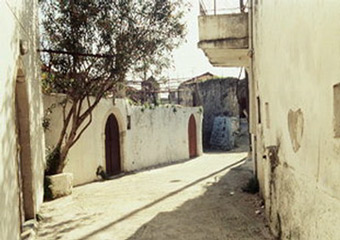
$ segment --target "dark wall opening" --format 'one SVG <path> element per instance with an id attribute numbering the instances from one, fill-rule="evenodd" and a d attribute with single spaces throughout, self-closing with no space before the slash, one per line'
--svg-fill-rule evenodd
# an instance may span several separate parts
<path id="1" fill-rule="evenodd" d="M 111 176 L 117 174 L 121 172 L 121 163 L 120 144 L 120 140 L 119 127 L 118 122 L 116 118 L 112 113 L 108 118 L 106 123 L 105 130 L 105 145 L 106 167 L 106 171 L 109 176 Z"/>

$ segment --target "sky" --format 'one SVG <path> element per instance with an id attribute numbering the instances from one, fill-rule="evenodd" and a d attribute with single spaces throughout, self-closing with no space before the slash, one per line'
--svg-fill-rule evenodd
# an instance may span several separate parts
<path id="1" fill-rule="evenodd" d="M 170 70 L 168 74 L 169 78 L 184 79 L 189 79 L 196 76 L 200 75 L 206 72 L 210 72 L 216 75 L 226 77 L 232 76 L 233 77 L 238 77 L 240 73 L 240 68 L 218 68 L 214 67 L 209 63 L 208 59 L 204 54 L 202 50 L 197 47 L 198 40 L 198 26 L 199 4 L 199 0 L 185 0 L 191 5 L 191 9 L 186 16 L 185 19 L 187 23 L 187 31 L 186 42 L 182 44 L 179 48 L 173 51 L 174 69 Z M 216 0 L 218 10 L 232 9 L 239 6 L 239 0 Z M 203 0 L 208 10 L 213 10 L 213 0 Z"/>

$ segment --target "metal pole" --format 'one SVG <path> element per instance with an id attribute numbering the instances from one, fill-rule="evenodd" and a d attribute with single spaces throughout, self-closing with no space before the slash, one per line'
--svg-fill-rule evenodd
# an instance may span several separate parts
<path id="1" fill-rule="evenodd" d="M 214 15 L 216 15 L 216 0 L 214 0 Z"/>

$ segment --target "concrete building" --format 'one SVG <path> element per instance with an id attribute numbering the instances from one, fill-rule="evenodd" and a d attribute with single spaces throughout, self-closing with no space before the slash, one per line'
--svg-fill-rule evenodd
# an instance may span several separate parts
<path id="1" fill-rule="evenodd" d="M 178 88 L 178 104 L 185 106 L 202 106 L 204 114 L 203 121 L 203 144 L 204 148 L 210 148 L 210 140 L 215 118 L 220 116 L 240 118 L 240 106 L 238 98 L 238 93 L 240 89 L 242 81 L 236 78 L 220 78 L 207 73 L 188 80 L 180 84 Z"/>
<path id="2" fill-rule="evenodd" d="M 112 99 L 102 99 L 93 112 L 93 121 L 83 135 L 70 150 L 68 157 L 69 160 L 63 172 L 73 173 L 74 183 L 72 184 L 77 185 L 91 182 L 97 179 L 96 172 L 98 166 L 102 166 L 110 176 L 124 172 L 129 172 L 160 165 L 168 164 L 198 156 L 202 154 L 201 130 L 202 128 L 202 113 L 198 107 L 164 106 L 150 107 L 130 105 L 126 99 L 116 99 L 114 105 Z M 51 120 L 49 129 L 46 133 L 46 145 L 52 147 L 57 141 L 61 127 L 62 121 L 61 108 L 55 108 L 51 116 Z M 54 96 L 43 96 L 46 109 L 53 104 L 59 102 L 63 99 L 63 95 L 58 95 Z"/>
<path id="3" fill-rule="evenodd" d="M 214 66 L 244 66 L 249 74 L 250 106 L 250 131 L 252 135 L 253 155 L 256 161 L 255 169 L 260 185 L 260 190 L 265 203 L 266 215 L 273 233 L 281 239 L 339 239 L 340 235 L 340 174 L 340 144 L 339 140 L 340 112 L 339 108 L 340 98 L 339 76 L 340 72 L 340 24 L 339 20 L 340 2 L 323 0 L 299 1 L 278 0 L 274 1 L 267 0 L 261 1 L 254 0 L 249 1 L 248 10 L 239 14 L 203 15 L 199 17 L 200 40 L 199 45 Z"/>
<path id="4" fill-rule="evenodd" d="M 35 218 L 43 197 L 44 153 L 45 149 L 42 125 L 43 110 L 40 87 L 39 59 L 37 54 L 38 42 L 38 14 L 37 1 L 27 0 L 18 1 L 2 0 L 0 4 L 0 20 L 2 29 L 0 35 L 0 114 L 0 207 L 0 239 L 19 239 L 24 222 Z"/>
<path id="5" fill-rule="evenodd" d="M 205 81 L 209 79 L 217 78 L 218 77 L 208 72 L 205 73 L 185 81 L 177 86 L 176 85 L 176 90 L 170 91 L 169 96 L 169 102 L 172 104 L 180 104 L 186 106 L 195 106 L 199 105 L 199 102 L 197 102 L 197 98 L 193 92 L 196 89 L 194 89 L 190 87 L 186 88 L 186 86 L 196 86 L 192 84 L 196 84 Z"/>

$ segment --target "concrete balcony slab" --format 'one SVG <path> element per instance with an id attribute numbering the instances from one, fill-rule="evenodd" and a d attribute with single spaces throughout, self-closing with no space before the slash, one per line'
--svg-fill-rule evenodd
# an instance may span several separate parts
<path id="1" fill-rule="evenodd" d="M 235 14 L 211 15 L 199 16 L 199 40 L 198 47 L 202 49 L 212 65 L 219 67 L 234 67 L 249 66 L 250 61 L 249 46 L 248 16 L 248 13 L 239 13 Z"/>

